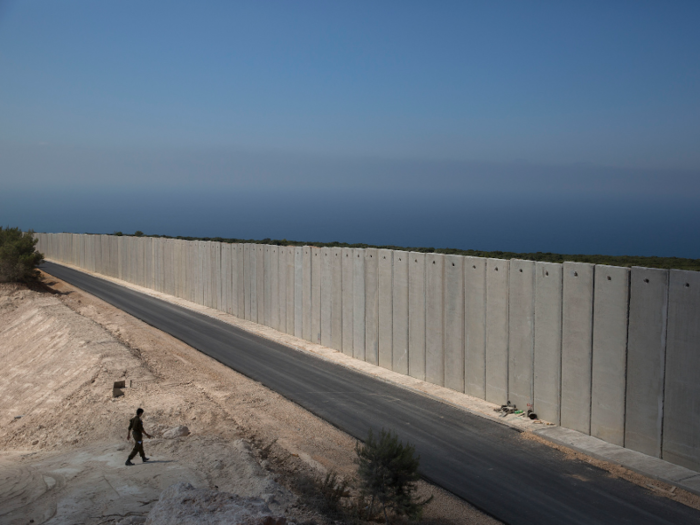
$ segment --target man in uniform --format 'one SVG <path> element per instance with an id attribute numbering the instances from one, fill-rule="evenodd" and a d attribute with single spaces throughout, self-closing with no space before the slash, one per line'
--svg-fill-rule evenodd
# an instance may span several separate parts
<path id="1" fill-rule="evenodd" d="M 152 436 L 145 432 L 141 418 L 144 411 L 142 408 L 138 408 L 136 412 L 136 416 L 130 420 L 127 437 L 128 441 L 133 433 L 135 444 L 125 464 L 128 466 L 133 466 L 132 459 L 138 454 L 140 455 L 143 462 L 147 462 L 150 459 L 145 456 L 143 445 L 143 435 L 145 434 L 148 438 L 152 438 Z"/>

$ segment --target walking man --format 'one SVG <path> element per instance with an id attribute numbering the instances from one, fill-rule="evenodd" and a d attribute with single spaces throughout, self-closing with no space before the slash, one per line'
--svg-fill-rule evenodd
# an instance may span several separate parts
<path id="1" fill-rule="evenodd" d="M 140 455 L 143 462 L 147 462 L 149 459 L 145 455 L 143 447 L 143 437 L 144 433 L 148 438 L 153 438 L 144 429 L 141 417 L 144 412 L 143 408 L 138 408 L 136 412 L 136 416 L 130 420 L 127 437 L 128 441 L 132 434 L 135 441 L 135 445 L 128 458 L 125 465 L 129 466 L 133 466 L 132 459 L 138 454 Z"/>

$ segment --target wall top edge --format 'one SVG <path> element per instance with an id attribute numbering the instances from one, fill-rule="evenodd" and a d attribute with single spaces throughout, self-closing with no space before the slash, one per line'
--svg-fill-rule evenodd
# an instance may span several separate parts
<path id="1" fill-rule="evenodd" d="M 35 236 L 43 235 L 50 236 L 56 236 L 65 235 L 73 237 L 80 236 L 107 237 L 113 237 L 122 242 L 130 240 L 142 239 L 152 241 L 173 241 L 181 243 L 193 242 L 201 245 L 214 243 L 233 246 L 257 246 L 262 251 L 270 247 L 275 247 L 281 250 L 287 248 L 291 251 L 310 249 L 314 251 L 324 249 L 342 251 L 350 250 L 355 251 L 377 251 L 385 253 L 392 252 L 403 252 L 411 255 L 424 257 L 439 255 L 452 258 L 457 257 L 462 257 L 469 260 L 494 261 L 499 263 L 520 262 L 530 262 L 540 266 L 553 266 L 551 265 L 585 268 L 618 268 L 636 272 L 642 271 L 649 272 L 672 272 L 677 273 L 700 274 L 700 271 L 681 269 L 655 268 L 640 266 L 622 266 L 572 261 L 557 262 L 543 261 L 537 261 L 516 258 L 506 259 L 437 252 L 428 252 L 386 248 L 363 248 L 339 246 L 335 247 L 321 247 L 307 244 L 301 245 L 287 245 L 248 243 L 233 243 L 218 241 L 207 241 L 145 236 L 139 237 L 126 235 L 122 236 L 115 236 L 111 234 L 92 233 L 46 232 L 34 232 Z"/>

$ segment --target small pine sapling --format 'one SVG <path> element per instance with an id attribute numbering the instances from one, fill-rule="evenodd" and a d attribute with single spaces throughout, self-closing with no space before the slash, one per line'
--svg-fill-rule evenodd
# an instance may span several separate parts
<path id="1" fill-rule="evenodd" d="M 411 519 L 419 519 L 423 508 L 433 497 L 420 501 L 416 495 L 416 483 L 420 478 L 418 472 L 420 457 L 416 455 L 414 446 L 402 443 L 394 432 L 382 430 L 376 438 L 370 428 L 367 440 L 363 446 L 356 447 L 360 488 L 363 496 L 369 499 L 368 520 L 372 515 L 375 503 L 381 506 L 385 520 L 389 522 L 388 511 L 397 516 L 406 516 Z"/>

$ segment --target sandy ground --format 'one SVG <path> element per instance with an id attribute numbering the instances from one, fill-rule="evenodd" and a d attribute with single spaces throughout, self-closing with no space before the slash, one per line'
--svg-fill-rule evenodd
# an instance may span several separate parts
<path id="1" fill-rule="evenodd" d="M 47 283 L 54 293 L 29 290 L 18 285 L 0 285 L 0 358 L 5 373 L 0 386 L 0 524 L 39 523 L 65 524 L 86 523 L 97 524 L 166 523 L 169 500 L 191 501 L 175 522 L 186 523 L 185 512 L 198 516 L 192 523 L 217 523 L 215 516 L 240 503 L 267 516 L 286 517 L 289 523 L 329 523 L 329 519 L 308 506 L 296 483 L 303 478 L 319 478 L 332 470 L 345 477 L 354 476 L 355 440 L 286 399 L 182 343 L 91 296 L 48 275 Z M 498 523 L 472 506 L 432 485 L 420 483 L 420 494 L 435 496 L 425 513 L 425 523 Z M 126 442 L 128 420 L 139 406 L 145 409 L 144 427 L 155 438 L 144 443 L 151 462 L 143 465 L 137 457 L 134 468 L 123 465 L 133 442 Z M 161 437 L 164 431 L 185 424 L 192 434 L 171 440 Z M 123 380 L 128 384 L 122 397 L 113 398 L 113 382 Z M 191 493 L 197 497 L 180 499 L 180 493 Z M 166 489 L 179 483 L 168 495 Z"/>

